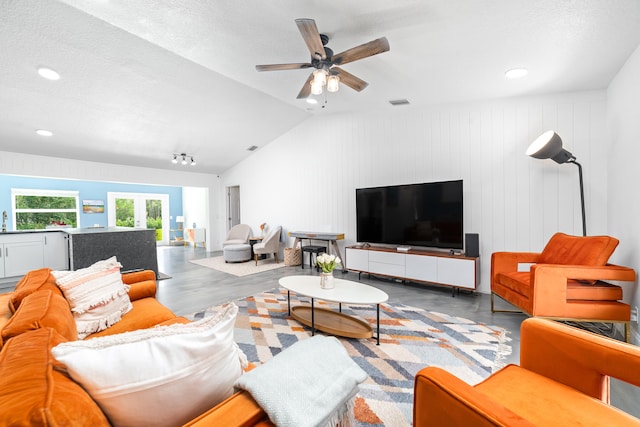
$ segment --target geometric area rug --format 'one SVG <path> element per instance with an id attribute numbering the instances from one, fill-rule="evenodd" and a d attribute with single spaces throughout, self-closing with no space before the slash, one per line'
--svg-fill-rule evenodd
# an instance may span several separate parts
<path id="1" fill-rule="evenodd" d="M 502 366 L 502 358 L 512 352 L 504 328 L 476 323 L 470 320 L 399 304 L 380 304 L 380 346 L 376 345 L 374 339 L 339 338 L 350 356 L 370 376 L 360 386 L 354 411 L 358 426 L 410 426 L 412 421 L 414 376 L 419 370 L 427 366 L 439 366 L 472 385 L 480 382 Z M 305 327 L 287 315 L 287 291 L 283 289 L 274 289 L 258 295 L 234 301 L 239 308 L 234 333 L 234 339 L 250 361 L 257 366 L 264 363 L 297 341 L 311 337 L 310 328 Z M 375 331 L 376 323 L 375 306 L 342 305 L 343 313 L 355 316 L 370 323 Z M 291 305 L 310 305 L 310 298 L 291 293 Z M 206 310 L 186 316 L 193 320 L 208 316 L 216 308 L 212 307 Z M 337 309 L 337 304 L 316 300 L 316 306 Z"/>

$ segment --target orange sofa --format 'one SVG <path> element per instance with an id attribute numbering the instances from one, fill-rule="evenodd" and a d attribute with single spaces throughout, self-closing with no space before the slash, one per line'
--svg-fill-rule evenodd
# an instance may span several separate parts
<path id="1" fill-rule="evenodd" d="M 110 423 L 99 407 L 82 387 L 70 378 L 51 354 L 51 348 L 62 342 L 78 339 L 70 306 L 47 268 L 30 272 L 21 279 L 14 292 L 0 295 L 0 425 L 26 426 L 81 425 L 106 426 Z M 85 339 L 162 325 L 189 322 L 186 318 L 177 316 L 155 299 L 156 287 L 155 274 L 152 270 L 122 274 L 123 282 L 130 285 L 129 295 L 133 308 L 119 322 L 100 332 L 92 334 Z M 189 423 L 195 425 L 272 425 L 264 412 L 246 392 L 235 394 L 219 405 L 222 410 L 211 410 Z"/>
<path id="2" fill-rule="evenodd" d="M 424 368 L 416 375 L 414 401 L 414 426 L 562 426 L 577 425 L 640 426 L 640 420 L 609 405 L 609 376 L 614 377 L 640 388 L 640 348 L 547 319 L 530 318 L 524 321 L 521 328 L 520 365 L 509 365 L 475 386 L 469 385 L 448 372 L 436 367 Z"/>
<path id="3" fill-rule="evenodd" d="M 617 239 L 607 236 L 572 236 L 557 232 L 549 241 L 541 253 L 519 252 L 497 252 L 492 254 L 491 263 L 491 308 L 492 312 L 508 310 L 495 310 L 494 295 L 498 296 L 512 304 L 530 316 L 566 320 L 594 322 L 623 323 L 625 327 L 625 339 L 629 342 L 630 305 L 623 303 L 623 289 L 619 286 L 604 282 L 604 280 L 623 281 L 635 281 L 636 275 L 634 269 L 608 264 L 609 258 L 619 243 Z M 519 271 L 519 264 L 532 264 L 527 271 Z"/>

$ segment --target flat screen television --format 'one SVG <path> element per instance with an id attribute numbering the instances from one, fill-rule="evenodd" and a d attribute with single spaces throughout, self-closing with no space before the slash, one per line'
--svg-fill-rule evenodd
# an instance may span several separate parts
<path id="1" fill-rule="evenodd" d="M 363 243 L 383 244 L 450 249 L 463 249 L 463 180 L 449 181 L 356 189 L 357 241 Z"/>

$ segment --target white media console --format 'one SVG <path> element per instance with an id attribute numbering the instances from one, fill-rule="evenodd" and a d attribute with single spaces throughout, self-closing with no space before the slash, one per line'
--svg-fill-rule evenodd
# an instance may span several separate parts
<path id="1" fill-rule="evenodd" d="M 480 265 L 479 258 L 414 249 L 398 251 L 396 248 L 351 246 L 346 248 L 346 269 L 351 271 L 391 277 L 406 280 L 432 283 L 457 288 L 475 290 L 479 284 L 480 272 Z"/>

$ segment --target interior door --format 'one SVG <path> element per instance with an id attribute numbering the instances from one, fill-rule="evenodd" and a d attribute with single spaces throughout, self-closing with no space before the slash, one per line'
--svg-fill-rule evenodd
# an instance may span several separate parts
<path id="1" fill-rule="evenodd" d="M 228 221 L 228 231 L 235 225 L 240 223 L 240 186 L 233 186 L 231 187 L 227 187 L 228 197 L 227 205 Z"/>
<path id="2" fill-rule="evenodd" d="M 169 223 L 169 196 L 164 194 L 126 193 L 108 193 L 108 226 L 119 226 L 139 228 L 151 228 L 156 230 L 156 240 L 158 245 L 168 245 L 170 240 Z"/>

